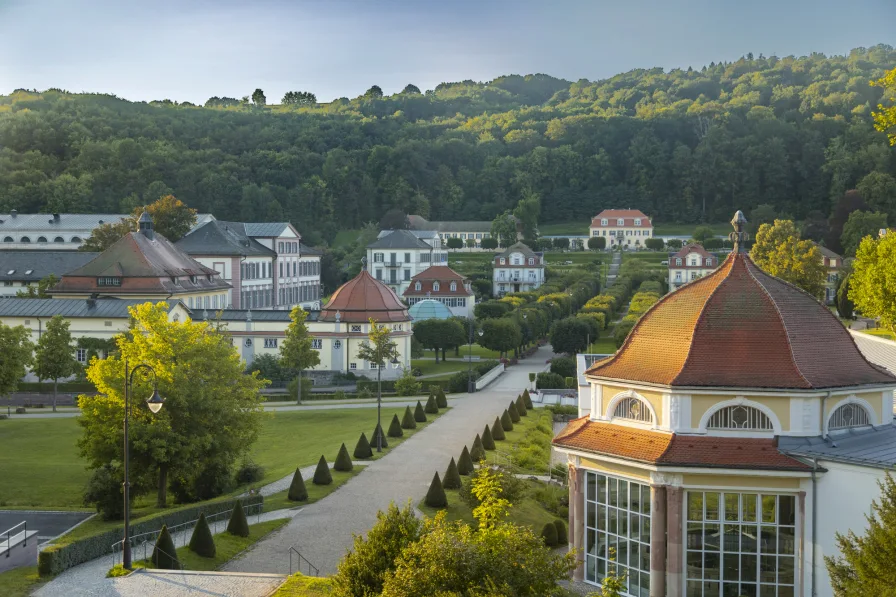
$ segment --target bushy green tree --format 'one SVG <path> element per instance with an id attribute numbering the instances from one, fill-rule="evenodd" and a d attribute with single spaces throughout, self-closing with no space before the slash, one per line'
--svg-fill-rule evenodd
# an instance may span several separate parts
<path id="1" fill-rule="evenodd" d="M 21 379 L 25 376 L 27 367 L 32 361 L 33 346 L 29 339 L 29 333 L 24 326 L 11 327 L 0 322 L 0 353 L 3 357 L 0 361 L 0 396 L 12 394 L 16 389 Z M 97 467 L 102 465 L 107 463 L 97 463 Z"/>
<path id="2" fill-rule="evenodd" d="M 353 453 L 355 459 L 367 459 L 373 456 L 372 448 L 365 434 L 362 431 Z"/>
<path id="3" fill-rule="evenodd" d="M 395 387 L 396 393 L 400 396 L 411 396 L 419 394 L 422 386 L 421 382 L 417 380 L 413 373 L 410 369 L 405 369 L 399 379 L 395 380 Z"/>
<path id="4" fill-rule="evenodd" d="M 416 405 L 414 413 L 414 417 L 415 421 L 419 423 L 427 421 L 426 413 L 420 401 L 418 401 Z"/>
<path id="5" fill-rule="evenodd" d="M 434 508 L 443 508 L 447 507 L 447 497 L 437 471 L 431 482 L 431 484 L 425 497 L 424 502 L 427 506 Z"/>
<path id="6" fill-rule="evenodd" d="M 479 344 L 488 349 L 498 351 L 504 354 L 508 351 L 519 347 L 522 341 L 522 333 L 519 325 L 511 318 L 499 318 L 485 319 L 482 323 L 482 328 L 483 334 L 479 340 Z"/>
<path id="7" fill-rule="evenodd" d="M 878 239 L 867 237 L 862 241 L 853 264 L 853 271 L 849 277 L 848 298 L 853 301 L 857 310 L 865 316 L 878 318 L 881 326 L 896 333 L 896 233 L 891 232 Z"/>
<path id="8" fill-rule="evenodd" d="M 304 501 L 308 499 L 308 494 L 303 477 L 299 468 L 297 467 L 290 485 L 287 495 L 287 499 L 290 501 Z"/>
<path id="9" fill-rule="evenodd" d="M 167 526 L 163 524 L 162 528 L 156 541 L 151 558 L 151 562 L 156 568 L 174 570 L 181 568 L 177 555 L 175 546 Z"/>
<path id="10" fill-rule="evenodd" d="M 344 443 L 342 443 L 333 466 L 334 471 L 347 472 L 353 470 L 353 463 L 348 451 Z"/>
<path id="11" fill-rule="evenodd" d="M 799 232 L 791 220 L 775 220 L 773 224 L 762 224 L 757 232 L 755 241 L 749 254 L 758 267 L 772 275 L 778 277 L 799 287 L 816 297 L 822 296 L 827 273 L 822 262 L 822 256 L 817 246 L 810 241 L 801 239 Z"/>
<path id="12" fill-rule="evenodd" d="M 249 537 L 249 531 L 248 524 L 241 500 L 237 500 L 230 516 L 226 530 L 230 534 L 236 536 L 245 537 Z"/>
<path id="13" fill-rule="evenodd" d="M 480 438 L 483 449 L 491 451 L 496 449 L 494 441 L 489 425 L 486 424 L 483 432 Z M 474 444 L 475 447 L 475 441 Z"/>
<path id="14" fill-rule="evenodd" d="M 546 546 L 551 547 L 556 547 L 558 544 L 558 539 L 556 526 L 551 522 L 547 522 L 544 526 L 541 533 L 541 536 Z"/>
<path id="15" fill-rule="evenodd" d="M 459 489 L 461 485 L 460 473 L 453 457 L 452 456 L 442 482 L 443 489 Z"/>
<path id="16" fill-rule="evenodd" d="M 397 414 L 394 414 L 392 419 L 387 433 L 389 437 L 397 438 L 403 436 L 402 426 L 398 418 Z"/>
<path id="17" fill-rule="evenodd" d="M 849 299 L 850 274 L 839 279 L 835 299 L 835 304 L 839 317 L 846 319 L 854 319 L 855 304 Z"/>
<path id="18" fill-rule="evenodd" d="M 312 482 L 316 485 L 328 485 L 332 483 L 332 476 L 327 462 L 323 454 L 320 458 L 316 467 Z"/>
<path id="19" fill-rule="evenodd" d="M 555 357 L 551 359 L 550 366 L 550 372 L 555 373 L 563 377 L 576 376 L 576 361 L 575 357 L 567 356 L 565 357 Z"/>
<path id="20" fill-rule="evenodd" d="M 466 446 L 464 446 L 457 464 L 458 474 L 465 476 L 472 474 L 475 469 L 471 455 Z"/>
<path id="21" fill-rule="evenodd" d="M 587 244 L 588 248 L 594 250 L 602 250 L 606 248 L 606 237 L 599 236 L 595 237 L 589 237 Z"/>
<path id="22" fill-rule="evenodd" d="M 403 429 L 417 429 L 416 421 L 412 412 L 409 406 L 406 406 L 401 425 Z"/>
<path id="23" fill-rule="evenodd" d="M 75 357 L 71 334 L 69 330 L 70 321 L 64 320 L 61 315 L 54 315 L 46 324 L 46 329 L 39 337 L 34 356 L 34 373 L 41 379 L 53 379 L 53 412 L 56 412 L 57 400 L 58 380 L 75 374 L 79 369 L 79 365 Z"/>
<path id="24" fill-rule="evenodd" d="M 845 252 L 849 255 L 855 255 L 862 240 L 866 237 L 876 238 L 880 230 L 886 230 L 888 221 L 887 213 L 856 210 L 852 212 L 849 216 L 843 227 L 841 238 L 841 243 Z"/>
<path id="25" fill-rule="evenodd" d="M 213 537 L 207 522 L 204 511 L 203 512 L 193 530 L 189 544 L 189 549 L 201 557 L 210 558 L 215 557 L 216 552 L 216 548 Z"/>

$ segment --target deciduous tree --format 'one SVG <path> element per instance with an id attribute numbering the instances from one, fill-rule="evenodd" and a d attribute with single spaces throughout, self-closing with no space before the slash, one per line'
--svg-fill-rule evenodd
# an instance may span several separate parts
<path id="1" fill-rule="evenodd" d="M 522 334 L 519 325 L 511 319 L 507 318 L 494 318 L 483 320 L 482 325 L 483 334 L 479 339 L 479 344 L 484 347 L 493 350 L 499 351 L 506 356 L 506 352 L 520 346 L 522 339 Z"/>
<path id="2" fill-rule="evenodd" d="M 41 335 L 38 341 L 34 356 L 34 372 L 41 379 L 53 379 L 53 412 L 56 412 L 58 387 L 58 380 L 73 375 L 78 371 L 79 365 L 75 357 L 70 330 L 70 321 L 65 320 L 61 315 L 55 315 L 47 322 L 45 330 Z"/>
<path id="3" fill-rule="evenodd" d="M 0 322 L 0 367 L 0 396 L 4 395 L 8 396 L 15 391 L 20 381 L 26 374 L 26 368 L 32 361 L 33 345 L 29 338 L 29 331 L 22 326 L 11 327 Z"/>
<path id="4" fill-rule="evenodd" d="M 817 246 L 809 240 L 801 240 L 798 231 L 791 220 L 775 220 L 774 224 L 764 224 L 760 227 L 750 254 L 754 262 L 766 272 L 798 286 L 815 297 L 823 296 L 827 272 L 822 262 L 822 256 Z"/>
<path id="5" fill-rule="evenodd" d="M 252 93 L 251 98 L 252 102 L 257 106 L 262 106 L 262 107 L 266 105 L 266 98 L 264 92 L 259 87 Z"/>
<path id="6" fill-rule="evenodd" d="M 588 335 L 593 331 L 583 318 L 571 317 L 567 317 L 555 323 L 551 331 L 550 339 L 554 352 L 559 353 L 564 353 L 573 355 L 586 350 L 588 345 Z M 591 334 L 592 341 L 597 339 L 597 334 Z"/>
<path id="7" fill-rule="evenodd" d="M 860 244 L 849 280 L 848 298 L 853 301 L 857 310 L 867 317 L 876 317 L 880 319 L 880 324 L 890 330 L 896 332 L 896 233 L 889 233 L 881 238 L 866 237 Z"/>
<path id="8" fill-rule="evenodd" d="M 490 234 L 492 239 L 496 239 L 501 247 L 509 247 L 517 241 L 517 236 L 518 232 L 516 219 L 509 211 L 505 211 L 494 218 L 492 222 Z"/>
<path id="9" fill-rule="evenodd" d="M 589 237 L 587 244 L 589 249 L 596 250 L 602 250 L 606 248 L 606 237 L 600 236 Z"/>
<path id="10" fill-rule="evenodd" d="M 54 274 L 49 274 L 49 275 L 41 279 L 36 286 L 29 285 L 28 287 L 16 292 L 16 298 L 50 298 L 49 290 L 59 282 L 59 278 Z"/>
<path id="11" fill-rule="evenodd" d="M 877 110 L 873 113 L 876 129 L 887 134 L 891 145 L 896 145 L 896 104 L 891 101 L 891 105 L 878 104 Z M 875 80 L 872 84 L 883 88 L 891 94 L 896 94 L 896 68 L 887 72 L 884 76 L 879 79 Z"/>
<path id="12" fill-rule="evenodd" d="M 298 304 L 290 312 L 291 321 L 285 332 L 284 339 L 280 349 L 280 356 L 281 366 L 298 371 L 299 378 L 305 369 L 312 368 L 320 363 L 319 352 L 313 348 L 312 338 L 305 322 L 308 314 Z M 301 384 L 297 384 L 297 403 L 301 403 Z"/>
<path id="13" fill-rule="evenodd" d="M 887 213 L 864 211 L 859 210 L 851 213 L 844 225 L 841 237 L 841 244 L 845 252 L 850 255 L 855 254 L 863 238 L 868 236 L 876 237 L 881 229 L 887 229 Z"/>
<path id="14" fill-rule="evenodd" d="M 154 230 L 172 242 L 176 242 L 186 235 L 197 222 L 197 210 L 189 207 L 172 195 L 169 194 L 158 198 L 144 208 L 136 208 L 131 216 L 135 223 L 133 229 L 137 229 L 136 224 L 144 211 L 152 217 Z"/>

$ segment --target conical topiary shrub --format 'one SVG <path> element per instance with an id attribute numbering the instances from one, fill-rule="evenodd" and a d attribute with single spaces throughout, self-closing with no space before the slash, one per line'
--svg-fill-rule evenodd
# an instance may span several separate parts
<path id="1" fill-rule="evenodd" d="M 472 447 L 470 451 L 470 456 L 474 463 L 477 463 L 485 458 L 485 451 L 479 434 L 477 434 L 474 440 Z"/>
<path id="2" fill-rule="evenodd" d="M 290 501 L 296 501 L 298 502 L 308 500 L 308 494 L 303 477 L 299 468 L 297 468 L 295 472 L 288 491 L 287 499 Z"/>
<path id="3" fill-rule="evenodd" d="M 426 414 L 438 414 L 439 410 L 435 397 L 431 394 L 428 399 L 426 405 L 424 409 Z"/>
<path id="4" fill-rule="evenodd" d="M 471 456 L 466 446 L 465 445 L 457 463 L 458 474 L 466 476 L 471 475 L 475 470 Z"/>
<path id="5" fill-rule="evenodd" d="M 514 402 L 511 401 L 507 410 L 510 417 L 511 423 L 519 423 L 521 418 L 519 413 Z"/>
<path id="6" fill-rule="evenodd" d="M 336 459 L 334 463 L 334 470 L 344 472 L 350 472 L 353 468 L 352 460 L 344 443 L 343 443 L 339 451 Z"/>
<path id="7" fill-rule="evenodd" d="M 151 561 L 156 568 L 173 570 L 180 569 L 180 565 L 177 556 L 175 547 L 171 536 L 168 530 L 167 525 L 163 525 L 152 552 Z"/>
<path id="8" fill-rule="evenodd" d="M 371 442 L 371 446 L 374 448 L 388 448 L 388 443 L 386 437 L 379 423 L 377 425 L 372 435 Z"/>
<path id="9" fill-rule="evenodd" d="M 492 426 L 491 431 L 493 439 L 497 441 L 501 441 L 506 439 L 505 433 L 499 417 L 496 417 L 495 421 Z"/>
<path id="10" fill-rule="evenodd" d="M 482 447 L 486 450 L 494 450 L 496 449 L 494 441 L 489 426 L 486 424 L 484 430 L 481 436 L 481 441 Z"/>
<path id="11" fill-rule="evenodd" d="M 557 535 L 557 544 L 560 546 L 567 545 L 569 541 L 567 527 L 565 522 L 560 519 L 556 519 L 553 523 L 556 529 Z"/>
<path id="12" fill-rule="evenodd" d="M 429 489 L 426 495 L 424 502 L 427 506 L 435 508 L 443 508 L 447 507 L 447 497 L 437 471 L 434 476 Z"/>
<path id="13" fill-rule="evenodd" d="M 189 549 L 200 556 L 207 558 L 213 558 L 216 553 L 216 547 L 204 513 L 203 511 L 194 529 L 189 544 Z"/>
<path id="14" fill-rule="evenodd" d="M 406 406 L 401 425 L 403 429 L 416 429 L 417 425 L 412 412 L 409 406 Z"/>
<path id="15" fill-rule="evenodd" d="M 556 547 L 558 544 L 557 530 L 553 522 L 549 522 L 544 525 L 541 536 L 545 543 L 549 547 Z"/>
<path id="16" fill-rule="evenodd" d="M 248 524 L 242 504 L 238 499 L 234 507 L 226 530 L 229 534 L 242 537 L 249 537 L 249 531 Z"/>
<path id="17" fill-rule="evenodd" d="M 418 401 L 415 410 L 414 414 L 414 418 L 416 422 L 426 422 L 427 418 L 422 405 L 420 401 Z"/>
<path id="18" fill-rule="evenodd" d="M 517 410 L 520 416 L 523 417 L 527 416 L 528 412 L 523 400 L 522 395 L 519 395 L 516 401 Z"/>
<path id="19" fill-rule="evenodd" d="M 320 458 L 314 474 L 312 482 L 316 485 L 328 485 L 332 483 L 332 476 L 327 462 L 323 454 Z"/>
<path id="20" fill-rule="evenodd" d="M 513 431 L 513 423 L 508 411 L 506 409 L 502 414 L 500 419 L 501 425 L 504 431 Z"/>
<path id="21" fill-rule="evenodd" d="M 443 389 L 439 386 L 435 394 L 436 401 L 438 408 L 442 409 L 443 408 L 447 408 L 448 404 L 447 403 L 447 398 Z"/>
<path id="22" fill-rule="evenodd" d="M 461 486 L 461 481 L 459 472 L 457 466 L 453 457 L 452 457 L 446 470 L 442 484 L 444 489 L 459 489 Z"/>
<path id="23" fill-rule="evenodd" d="M 371 458 L 373 454 L 371 446 L 367 439 L 365 434 L 362 432 L 353 453 L 355 459 L 366 459 Z"/>
<path id="24" fill-rule="evenodd" d="M 525 389 L 522 395 L 524 405 L 528 411 L 534 408 L 529 394 L 528 389 Z"/>
<path id="25" fill-rule="evenodd" d="M 389 428 L 387 435 L 392 438 L 403 437 L 403 432 L 401 424 L 398 418 L 397 414 L 394 414 L 391 422 Z"/>

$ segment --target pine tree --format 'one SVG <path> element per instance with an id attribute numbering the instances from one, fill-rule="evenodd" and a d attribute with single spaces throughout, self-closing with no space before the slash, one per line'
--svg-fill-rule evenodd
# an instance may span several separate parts
<path id="1" fill-rule="evenodd" d="M 495 450 L 496 448 L 489 426 L 486 424 L 484 430 L 481 436 L 481 443 L 484 450 Z"/>
<path id="2" fill-rule="evenodd" d="M 242 505 L 241 500 L 237 500 L 232 512 L 226 531 L 230 534 L 235 536 L 248 537 L 249 533 L 248 523 Z"/>
<path id="3" fill-rule="evenodd" d="M 509 415 L 512 423 L 519 423 L 521 418 L 519 413 L 516 407 L 515 402 L 511 401 L 507 410 L 507 412 Z"/>
<path id="4" fill-rule="evenodd" d="M 443 482 L 442 484 L 444 489 L 459 489 L 461 486 L 461 480 L 458 468 L 453 457 L 452 457 L 445 473 Z"/>
<path id="5" fill-rule="evenodd" d="M 528 389 L 524 389 L 523 396 L 522 394 L 524 405 L 528 411 L 534 408 L 529 394 Z"/>
<path id="6" fill-rule="evenodd" d="M 328 485 L 332 483 L 332 476 L 327 462 L 324 456 L 322 455 L 317 465 L 312 482 L 316 485 Z"/>
<path id="7" fill-rule="evenodd" d="M 527 416 L 528 410 L 523 400 L 522 395 L 517 397 L 516 403 L 517 411 L 521 417 Z"/>
<path id="8" fill-rule="evenodd" d="M 501 441 L 506 439 L 505 433 L 499 417 L 496 417 L 491 429 L 492 437 L 495 441 Z"/>
<path id="9" fill-rule="evenodd" d="M 418 401 L 415 410 L 414 414 L 414 418 L 416 422 L 426 422 L 427 418 L 422 405 L 420 401 Z"/>
<path id="10" fill-rule="evenodd" d="M 513 431 L 513 423 L 510 416 L 508 411 L 506 409 L 502 414 L 500 418 L 500 423 L 504 431 Z"/>
<path id="11" fill-rule="evenodd" d="M 434 396 L 431 393 L 424 409 L 426 414 L 438 414 L 439 409 Z"/>
<path id="12" fill-rule="evenodd" d="M 375 447 L 388 448 L 388 443 L 386 437 L 379 423 L 377 425 L 372 435 L 371 442 L 371 446 Z M 378 436 L 381 438 L 378 444 Z"/>
<path id="13" fill-rule="evenodd" d="M 354 459 L 367 459 L 373 456 L 372 448 L 366 437 L 366 435 L 362 432 L 354 450 Z"/>
<path id="14" fill-rule="evenodd" d="M 350 472 L 353 468 L 352 460 L 344 443 L 343 443 L 339 451 L 336 459 L 334 463 L 334 470 L 344 472 Z"/>
<path id="15" fill-rule="evenodd" d="M 447 398 L 443 389 L 440 385 L 437 390 L 435 395 L 438 408 L 442 409 L 443 408 L 447 408 L 448 404 L 447 403 Z"/>
<path id="16" fill-rule="evenodd" d="M 388 430 L 388 437 L 396 438 L 403 436 L 403 432 L 401 424 L 398 418 L 397 414 L 394 414 Z"/>
<path id="17" fill-rule="evenodd" d="M 549 547 L 556 547 L 558 544 L 558 539 L 556 526 L 551 522 L 549 522 L 544 525 L 541 536 L 545 543 Z"/>
<path id="18" fill-rule="evenodd" d="M 434 508 L 443 508 L 447 507 L 447 497 L 437 471 L 434 476 L 429 489 L 426 495 L 424 502 L 427 506 Z"/>
<path id="19" fill-rule="evenodd" d="M 557 535 L 557 542 L 559 546 L 567 545 L 569 541 L 566 523 L 560 519 L 556 519 L 553 523 L 556 529 Z"/>
<path id="20" fill-rule="evenodd" d="M 176 553 L 176 549 L 169 531 L 167 525 L 163 525 L 152 552 L 151 561 L 156 568 L 173 570 L 180 569 L 180 564 Z"/>
<path id="21" fill-rule="evenodd" d="M 203 511 L 194 529 L 189 544 L 189 549 L 200 556 L 208 558 L 213 558 L 216 553 L 215 543 Z"/>
<path id="22" fill-rule="evenodd" d="M 474 440 L 472 447 L 470 451 L 470 456 L 474 463 L 483 460 L 485 457 L 485 450 L 483 446 L 482 441 L 479 434 L 477 434 Z"/>
<path id="23" fill-rule="evenodd" d="M 297 467 L 290 485 L 287 497 L 288 501 L 304 501 L 308 499 L 308 493 L 300 469 Z"/>
<path id="24" fill-rule="evenodd" d="M 466 446 L 463 449 L 457 464 L 458 471 L 460 475 L 468 476 L 472 474 L 475 470 L 472 458 Z"/>
<path id="25" fill-rule="evenodd" d="M 403 429 L 416 429 L 417 425 L 412 412 L 409 406 L 406 406 L 406 408 L 401 425 Z"/>

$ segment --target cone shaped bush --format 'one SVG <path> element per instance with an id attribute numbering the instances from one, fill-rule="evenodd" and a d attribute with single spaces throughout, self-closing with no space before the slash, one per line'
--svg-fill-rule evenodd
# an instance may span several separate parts
<path id="1" fill-rule="evenodd" d="M 502 441 L 506 439 L 503 426 L 502 426 L 500 418 L 496 417 L 495 421 L 492 426 L 491 431 L 493 439 L 497 441 Z"/>
<path id="2" fill-rule="evenodd" d="M 546 523 L 542 531 L 541 536 L 545 543 L 549 547 L 556 547 L 558 544 L 557 530 L 555 525 L 551 522 Z"/>
<path id="3" fill-rule="evenodd" d="M 366 459 L 371 458 L 373 454 L 370 443 L 368 441 L 363 431 L 357 443 L 353 454 L 355 459 Z"/>
<path id="4" fill-rule="evenodd" d="M 154 547 L 151 558 L 152 563 L 156 568 L 163 569 L 179 569 L 180 567 L 175 548 L 172 538 L 168 530 L 167 525 L 163 525 Z"/>
<path id="5" fill-rule="evenodd" d="M 509 410 L 505 410 L 502 414 L 500 418 L 501 425 L 504 431 L 513 431 L 513 423 L 508 411 Z"/>
<path id="6" fill-rule="evenodd" d="M 384 433 L 380 425 L 378 423 L 372 435 L 371 442 L 371 447 L 375 449 L 376 447 L 387 448 L 388 446 L 388 442 Z M 382 439 L 378 440 L 378 435 Z"/>
<path id="7" fill-rule="evenodd" d="M 516 407 L 515 402 L 511 401 L 507 410 L 507 412 L 509 415 L 512 423 L 519 423 L 521 418 L 519 413 Z"/>
<path id="8" fill-rule="evenodd" d="M 435 396 L 437 405 L 439 409 L 447 408 L 447 398 L 443 389 L 439 387 L 436 392 Z"/>
<path id="9" fill-rule="evenodd" d="M 226 530 L 229 534 L 242 537 L 249 537 L 249 531 L 248 524 L 242 504 L 238 499 L 234 507 Z"/>
<path id="10" fill-rule="evenodd" d="M 458 474 L 466 476 L 471 475 L 475 470 L 471 456 L 466 446 L 465 445 L 457 463 Z"/>
<path id="11" fill-rule="evenodd" d="M 458 468 L 453 457 L 452 457 L 444 476 L 442 484 L 444 489 L 459 489 L 461 486 L 461 480 Z"/>
<path id="12" fill-rule="evenodd" d="M 347 472 L 353 470 L 353 465 L 352 460 L 344 443 L 341 446 L 334 464 L 334 470 L 338 471 Z"/>
<path id="13" fill-rule="evenodd" d="M 403 429 L 416 429 L 417 425 L 412 412 L 409 406 L 406 406 L 401 425 Z"/>
<path id="14" fill-rule="evenodd" d="M 523 400 L 522 395 L 517 397 L 516 403 L 517 411 L 521 417 L 527 416 L 528 412 Z"/>
<path id="15" fill-rule="evenodd" d="M 485 457 L 485 451 L 480 436 L 477 434 L 474 440 L 472 447 L 470 451 L 470 456 L 473 462 L 476 463 L 484 459 Z"/>
<path id="16" fill-rule="evenodd" d="M 567 545 L 569 541 L 567 527 L 565 522 L 560 519 L 556 519 L 553 523 L 556 529 L 557 535 L 557 545 L 562 546 Z"/>
<path id="17" fill-rule="evenodd" d="M 297 468 L 295 472 L 288 491 L 287 499 L 290 501 L 296 501 L 298 502 L 308 500 L 308 494 L 303 477 L 299 468 Z"/>
<path id="18" fill-rule="evenodd" d="M 434 476 L 429 489 L 425 498 L 425 504 L 430 507 L 437 508 L 443 508 L 447 507 L 447 498 L 441 481 L 437 472 L 434 475 Z"/>
<path id="19" fill-rule="evenodd" d="M 394 414 L 387 433 L 388 437 L 396 438 L 403 436 L 403 430 L 397 414 Z"/>
<path id="20" fill-rule="evenodd" d="M 527 410 L 531 410 L 534 408 L 528 390 L 529 389 L 525 389 L 522 396 L 524 404 Z"/>
<path id="21" fill-rule="evenodd" d="M 482 447 L 486 450 L 494 450 L 496 449 L 494 441 L 489 426 L 486 424 L 484 430 L 481 436 L 481 441 Z"/>
<path id="22" fill-rule="evenodd" d="M 322 455 L 319 461 L 314 474 L 312 482 L 316 485 L 328 485 L 332 483 L 332 476 L 327 462 L 324 456 Z"/>
<path id="23" fill-rule="evenodd" d="M 422 405 L 420 401 L 418 401 L 415 410 L 414 414 L 414 418 L 416 422 L 426 422 L 427 418 Z"/>
<path id="24" fill-rule="evenodd" d="M 204 513 L 201 513 L 198 521 L 193 531 L 189 544 L 189 549 L 200 556 L 208 558 L 213 558 L 216 553 L 216 547 Z"/>
<path id="25" fill-rule="evenodd" d="M 438 414 L 439 410 L 435 397 L 431 394 L 428 399 L 426 405 L 424 409 L 426 414 Z"/>

